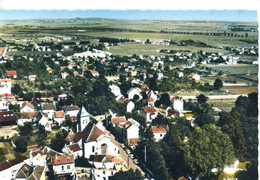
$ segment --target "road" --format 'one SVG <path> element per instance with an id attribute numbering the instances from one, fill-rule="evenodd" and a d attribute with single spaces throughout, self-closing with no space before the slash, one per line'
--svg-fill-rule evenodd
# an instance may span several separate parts
<path id="1" fill-rule="evenodd" d="M 218 100 L 216 99 L 221 100 L 224 99 L 222 100 L 227 99 L 236 99 L 241 95 L 233 95 L 229 94 L 231 95 L 212 95 L 206 96 L 210 99 L 215 99 Z M 195 97 L 197 96 L 183 96 L 181 97 L 185 100 L 190 100 L 188 99 L 194 100 L 198 99 Z"/>
<path id="2" fill-rule="evenodd" d="M 137 169 L 140 170 L 141 174 L 144 176 L 145 174 L 140 167 L 136 165 L 133 161 L 128 155 L 125 150 L 121 147 L 119 142 L 116 141 L 114 136 L 107 130 L 104 131 L 110 135 L 110 137 L 111 141 L 118 147 L 119 151 L 123 161 L 124 161 L 125 167 L 128 169 L 132 168 L 133 170 Z"/>

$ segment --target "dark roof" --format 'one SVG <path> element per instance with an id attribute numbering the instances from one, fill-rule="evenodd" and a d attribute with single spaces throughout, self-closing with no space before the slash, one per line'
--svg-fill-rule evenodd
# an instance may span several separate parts
<path id="1" fill-rule="evenodd" d="M 102 162 L 102 161 L 106 155 L 90 155 L 89 161 L 98 162 Z"/>
<path id="2" fill-rule="evenodd" d="M 18 118 L 18 119 L 29 118 L 36 118 L 39 113 L 40 112 L 19 112 L 21 113 L 16 113 L 16 114 Z"/>
<path id="3" fill-rule="evenodd" d="M 33 171 L 33 167 L 29 166 L 28 164 L 24 164 L 20 169 L 16 175 L 15 179 L 16 178 L 22 178 L 26 179 L 30 176 Z"/>
<path id="4" fill-rule="evenodd" d="M 41 177 L 44 170 L 44 166 L 36 166 L 33 172 L 29 177 L 27 180 L 39 180 Z"/>
<path id="5" fill-rule="evenodd" d="M 97 138 L 102 134 L 106 134 L 98 128 L 91 122 L 89 122 L 87 126 L 83 129 L 84 130 L 75 134 L 74 141 L 78 142 L 81 139 L 83 139 L 84 142 L 89 142 L 97 140 Z"/>
<path id="6" fill-rule="evenodd" d="M 75 152 L 81 150 L 80 146 L 76 143 L 76 144 L 69 145 L 68 148 L 71 150 L 69 151 Z"/>
<path id="7" fill-rule="evenodd" d="M 43 110 L 55 110 L 55 107 L 53 103 L 47 103 L 43 104 Z"/>
<path id="8" fill-rule="evenodd" d="M 71 106 L 67 107 L 65 111 L 67 112 L 68 111 L 75 111 L 81 109 L 77 106 Z"/>
<path id="9" fill-rule="evenodd" d="M 4 170 L 11 167 L 12 166 L 13 166 L 22 162 L 27 158 L 24 156 L 20 157 L 19 157 L 15 159 L 8 162 L 7 161 L 3 162 L 0 163 L 0 171 Z"/>
<path id="10" fill-rule="evenodd" d="M 0 112 L 0 122 L 12 122 L 17 120 L 17 116 L 15 115 L 13 111 L 2 111 L 4 112 Z"/>

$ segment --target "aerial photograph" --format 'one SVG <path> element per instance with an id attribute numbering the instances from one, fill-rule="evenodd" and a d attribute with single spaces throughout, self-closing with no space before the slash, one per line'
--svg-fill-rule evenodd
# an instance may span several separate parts
<path id="1" fill-rule="evenodd" d="M 97 10 L 0 10 L 0 180 L 219 180 L 258 180 L 258 38 L 259 33 L 258 14 L 256 10 Z"/>

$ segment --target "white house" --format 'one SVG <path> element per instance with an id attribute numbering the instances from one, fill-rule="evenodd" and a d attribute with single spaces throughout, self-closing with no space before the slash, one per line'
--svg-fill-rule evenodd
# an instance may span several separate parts
<path id="1" fill-rule="evenodd" d="M 167 129 L 169 128 L 162 126 L 157 127 L 159 126 L 152 126 L 151 129 L 153 133 L 154 137 L 155 142 L 156 141 L 159 141 L 163 139 L 167 132 Z"/>
<path id="2" fill-rule="evenodd" d="M 25 101 L 22 105 L 21 109 L 20 107 L 20 112 L 34 112 L 35 108 L 33 104 L 32 104 L 27 101 Z"/>
<path id="3" fill-rule="evenodd" d="M 117 97 L 120 95 L 121 95 L 121 91 L 119 87 L 113 84 L 109 86 L 110 89 L 113 94 Z"/>
<path id="4" fill-rule="evenodd" d="M 184 106 L 184 102 L 182 98 L 181 97 L 177 97 L 173 96 L 171 99 L 172 104 L 172 108 L 178 110 L 178 111 L 182 111 Z"/>
<path id="5" fill-rule="evenodd" d="M 11 91 L 12 83 L 11 79 L 0 79 L 0 94 L 11 94 Z"/>
<path id="6" fill-rule="evenodd" d="M 49 121 L 48 117 L 47 117 L 43 114 L 42 113 L 38 113 L 37 118 L 36 116 L 37 120 L 35 121 L 39 122 L 37 123 L 43 126 L 44 126 L 46 131 L 51 131 L 52 129 L 52 123 L 53 122 Z"/>
<path id="7" fill-rule="evenodd" d="M 0 110 L 8 110 L 9 109 L 8 104 L 9 104 L 8 101 L 4 100 L 1 100 L 0 103 Z"/>
<path id="8" fill-rule="evenodd" d="M 193 79 L 197 81 L 201 80 L 200 79 L 200 76 L 199 75 L 195 73 L 191 73 L 188 77 L 191 79 Z"/>
<path id="9" fill-rule="evenodd" d="M 51 119 L 53 119 L 53 115 L 55 110 L 56 109 L 54 104 L 52 103 L 44 103 L 42 108 L 42 112 L 48 114 L 48 118 Z"/>
<path id="10" fill-rule="evenodd" d="M 145 106 L 147 107 L 142 107 L 139 112 L 140 115 L 145 117 L 147 125 L 148 123 L 149 125 L 152 121 L 152 120 L 156 118 L 158 114 L 154 108 L 153 107 Z"/>
<path id="11" fill-rule="evenodd" d="M 17 121 L 17 125 L 21 126 L 25 125 L 23 124 L 27 122 L 34 123 L 35 123 L 35 122 L 37 119 L 37 115 L 40 113 L 38 112 L 19 112 L 21 113 L 17 113 L 18 120 Z"/>
<path id="12" fill-rule="evenodd" d="M 126 112 L 132 112 L 132 111 L 135 107 L 135 105 L 131 100 L 127 99 L 125 99 L 124 102 L 123 102 L 126 107 Z"/>
<path id="13" fill-rule="evenodd" d="M 75 120 L 80 109 L 78 106 L 68 106 L 65 111 L 65 115 L 69 115 L 73 120 L 75 117 Z"/>
<path id="14" fill-rule="evenodd" d="M 139 100 L 142 99 L 141 90 L 141 89 L 137 87 L 135 88 L 131 88 L 125 93 L 128 95 L 128 99 L 132 100 L 136 94 L 139 98 Z"/>
<path id="15" fill-rule="evenodd" d="M 71 174 L 69 175 L 73 176 L 75 172 L 74 157 L 73 155 L 66 155 L 62 156 L 52 156 L 51 159 L 51 163 L 53 167 L 53 170 L 55 174 L 60 175 L 67 174 L 65 175 Z"/>
<path id="16" fill-rule="evenodd" d="M 60 125 L 64 122 L 65 118 L 65 114 L 64 114 L 63 110 L 59 111 L 54 112 L 54 121 L 55 121 Z"/>
<path id="17" fill-rule="evenodd" d="M 77 119 L 77 132 L 79 132 L 83 130 L 87 125 L 90 121 L 90 118 L 93 116 L 87 112 L 84 106 L 83 105 L 79 111 L 78 110 Z"/>
<path id="18" fill-rule="evenodd" d="M 136 146 L 139 140 L 139 128 L 140 124 L 135 120 L 131 118 L 130 117 L 126 123 L 125 122 L 125 127 L 127 136 L 127 140 L 128 146 L 129 144 L 132 148 Z"/>

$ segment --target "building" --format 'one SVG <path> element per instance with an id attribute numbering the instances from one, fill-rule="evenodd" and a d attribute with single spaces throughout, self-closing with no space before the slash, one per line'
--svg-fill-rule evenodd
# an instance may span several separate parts
<path id="1" fill-rule="evenodd" d="M 25 101 L 22 105 L 21 109 L 20 107 L 20 112 L 34 112 L 35 108 L 33 104 L 32 104 L 27 101 Z"/>
<path id="2" fill-rule="evenodd" d="M 5 125 L 9 125 L 16 124 L 17 122 L 17 117 L 13 111 L 2 111 L 4 112 L 0 112 L 0 124 L 1 126 Z"/>
<path id="3" fill-rule="evenodd" d="M 0 94 L 11 94 L 11 91 L 12 83 L 11 79 L 0 79 Z"/>
<path id="4" fill-rule="evenodd" d="M 17 78 L 17 71 L 13 70 L 14 71 L 7 71 L 6 73 L 7 77 L 13 78 Z"/>
<path id="5" fill-rule="evenodd" d="M 53 167 L 53 170 L 56 175 L 58 175 L 58 177 L 69 177 L 74 175 L 75 174 L 75 170 L 74 157 L 73 155 L 60 155 L 62 156 L 55 155 L 57 156 L 52 156 L 50 162 Z"/>
<path id="6" fill-rule="evenodd" d="M 44 103 L 42 108 L 42 112 L 45 114 L 47 114 L 49 119 L 53 119 L 53 115 L 55 111 L 55 109 L 56 109 L 54 104 L 52 103 Z"/>
<path id="7" fill-rule="evenodd" d="M 159 141 L 163 139 L 167 132 L 168 127 L 164 126 L 152 126 L 151 129 L 153 133 L 154 139 L 155 141 Z"/>

